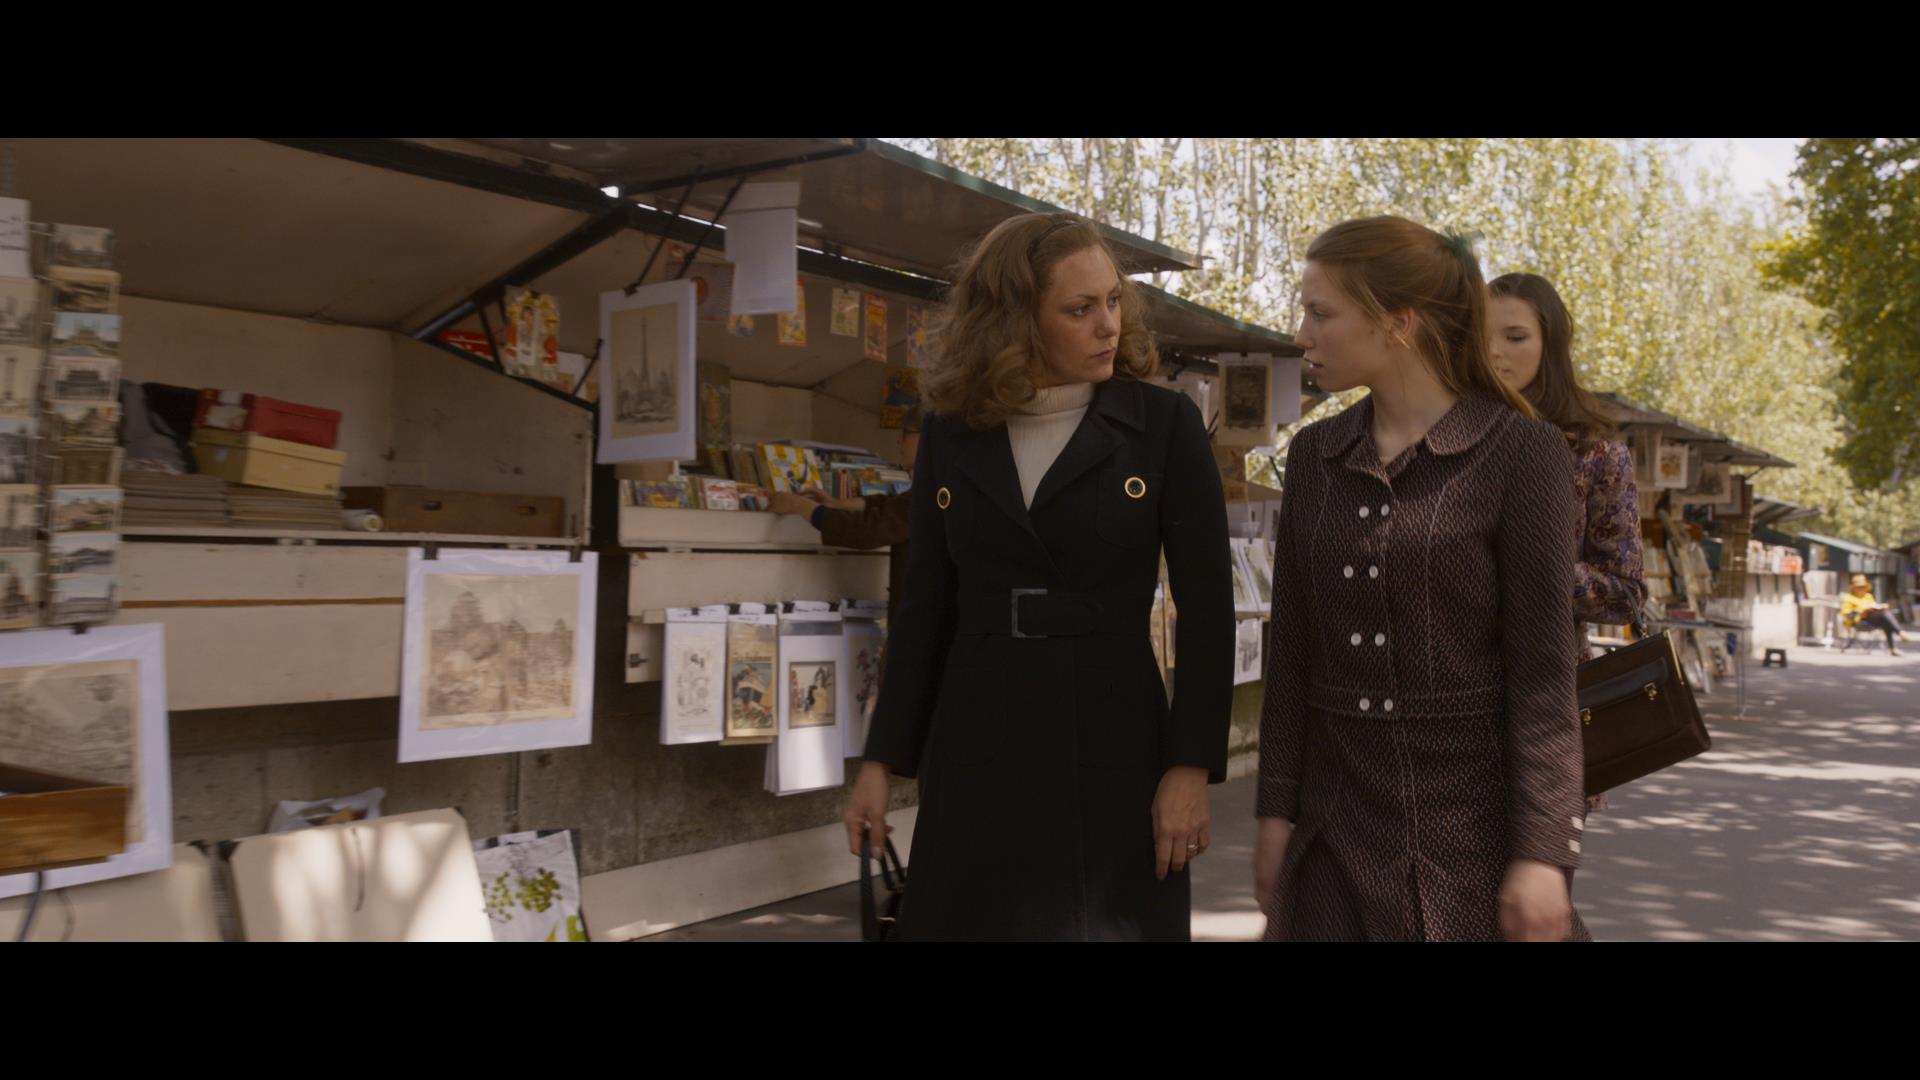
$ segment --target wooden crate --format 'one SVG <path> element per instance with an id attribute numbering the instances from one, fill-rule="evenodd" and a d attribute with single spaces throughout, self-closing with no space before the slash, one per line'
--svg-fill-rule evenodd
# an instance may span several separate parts
<path id="1" fill-rule="evenodd" d="M 369 509 L 382 516 L 385 531 L 539 537 L 567 536 L 565 499 L 560 496 L 490 494 L 404 486 L 348 487 L 342 493 L 346 509 Z"/>
<path id="2" fill-rule="evenodd" d="M 129 788 L 67 778 L 2 764 L 0 768 L 0 815 L 0 873 L 48 870 L 100 861 L 125 851 Z"/>

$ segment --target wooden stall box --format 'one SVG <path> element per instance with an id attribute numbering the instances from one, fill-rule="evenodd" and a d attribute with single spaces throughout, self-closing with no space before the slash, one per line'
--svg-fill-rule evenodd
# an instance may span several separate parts
<path id="1" fill-rule="evenodd" d="M 129 788 L 67 778 L 2 764 L 0 768 L 0 817 L 0 873 L 51 869 L 98 861 L 125 851 Z"/>
<path id="2" fill-rule="evenodd" d="M 383 518 L 386 531 L 536 537 L 564 537 L 566 516 L 565 499 L 559 496 L 490 494 L 405 486 L 347 487 L 343 493 L 345 508 L 372 510 Z"/>

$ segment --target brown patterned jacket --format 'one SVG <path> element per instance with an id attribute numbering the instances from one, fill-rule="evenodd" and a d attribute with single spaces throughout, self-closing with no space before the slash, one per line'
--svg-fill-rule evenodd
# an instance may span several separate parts
<path id="1" fill-rule="evenodd" d="M 1288 450 L 1268 652 L 1257 814 L 1295 821 L 1268 936 L 1460 939 L 1498 939 L 1498 891 L 1511 860 L 1533 859 L 1571 870 L 1578 865 L 1583 812 L 1581 747 L 1572 664 L 1575 631 L 1568 609 L 1576 550 L 1565 438 L 1554 428 L 1482 396 L 1466 395 L 1420 440 L 1383 468 L 1374 452 L 1371 399 L 1302 430 Z"/>

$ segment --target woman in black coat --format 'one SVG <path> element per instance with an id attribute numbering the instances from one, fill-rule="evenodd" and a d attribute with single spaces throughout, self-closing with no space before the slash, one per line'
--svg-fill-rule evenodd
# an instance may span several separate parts
<path id="1" fill-rule="evenodd" d="M 1234 639 L 1230 560 L 1221 482 L 1199 411 L 1186 396 L 1143 383 L 1157 362 L 1141 298 L 1094 227 L 1069 215 L 1024 215 L 999 225 L 965 261 L 944 314 L 913 489 L 911 560 L 863 765 L 845 816 L 852 851 L 867 830 L 877 851 L 887 827 L 888 775 L 920 778 L 920 803 L 899 938 L 907 940 L 1189 940 L 1188 862 L 1209 846 L 1206 784 L 1224 781 Z M 1176 692 L 1170 708 L 1149 641 L 1148 623 L 1163 545 L 1180 618 Z"/>

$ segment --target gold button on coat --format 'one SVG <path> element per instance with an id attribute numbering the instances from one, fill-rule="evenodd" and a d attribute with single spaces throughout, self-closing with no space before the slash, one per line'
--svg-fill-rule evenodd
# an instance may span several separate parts
<path id="1" fill-rule="evenodd" d="M 943 510 L 949 507 L 951 500 L 950 490 L 946 487 L 942 486 L 937 490 L 936 497 L 936 502 L 938 507 Z"/>
<path id="2" fill-rule="evenodd" d="M 1131 498 L 1138 499 L 1143 497 L 1146 493 L 1146 483 L 1139 477 L 1135 476 L 1127 479 L 1124 486 L 1126 492 Z"/>

